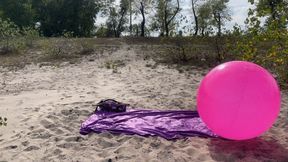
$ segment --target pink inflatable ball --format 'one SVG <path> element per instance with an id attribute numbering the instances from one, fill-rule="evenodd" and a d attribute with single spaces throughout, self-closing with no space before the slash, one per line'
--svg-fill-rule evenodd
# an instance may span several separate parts
<path id="1" fill-rule="evenodd" d="M 281 97 L 279 88 L 275 80 L 270 73 L 263 68 L 253 63 L 241 61 L 233 61 L 218 66 L 208 73 L 202 81 L 198 90 L 197 103 L 199 114 L 201 118 L 214 133 L 226 139 L 241 140 L 250 139 L 261 135 L 271 127 L 277 118 L 280 111 Z"/>

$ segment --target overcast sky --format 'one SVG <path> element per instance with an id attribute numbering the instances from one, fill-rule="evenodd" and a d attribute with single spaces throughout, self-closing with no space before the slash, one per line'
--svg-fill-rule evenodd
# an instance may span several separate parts
<path id="1" fill-rule="evenodd" d="M 232 21 L 227 24 L 227 26 L 231 27 L 236 23 L 242 26 L 244 26 L 244 22 L 247 17 L 248 11 L 248 9 L 252 7 L 252 6 L 249 2 L 248 4 L 248 0 L 230 0 L 229 2 L 229 6 L 231 9 Z"/>
<path id="2" fill-rule="evenodd" d="M 231 29 L 236 23 L 242 27 L 244 27 L 244 22 L 247 17 L 248 9 L 252 7 L 251 6 L 249 2 L 248 4 L 248 0 L 230 0 L 228 4 L 229 10 L 230 8 L 230 13 L 232 17 L 232 21 L 226 23 L 225 28 L 227 29 Z M 191 0 L 180 0 L 181 4 L 180 4 L 182 9 L 181 13 L 178 16 L 181 14 L 187 17 L 188 21 L 188 22 L 186 25 L 190 28 L 194 27 L 193 26 L 193 17 L 191 9 Z M 97 20 L 97 24 L 101 24 L 105 23 L 106 19 L 107 18 L 98 18 Z M 134 20 L 134 23 L 138 22 L 139 23 L 141 22 L 141 18 L 139 16 L 139 19 Z M 120 0 L 116 0 L 118 4 Z"/>
<path id="3" fill-rule="evenodd" d="M 252 7 L 251 6 L 249 2 L 248 4 L 248 0 L 230 0 L 228 4 L 228 8 L 230 9 L 230 13 L 232 17 L 232 21 L 228 22 L 227 21 L 226 28 L 231 29 L 235 24 L 236 23 L 241 26 L 244 27 L 244 22 L 247 17 L 248 9 Z M 183 9 L 181 14 L 186 15 L 191 18 L 192 18 L 191 4 L 191 0 L 182 0 L 182 7 Z"/>

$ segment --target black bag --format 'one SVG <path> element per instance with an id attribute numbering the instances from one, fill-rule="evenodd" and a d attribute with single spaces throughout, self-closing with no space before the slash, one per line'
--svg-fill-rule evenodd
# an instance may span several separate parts
<path id="1" fill-rule="evenodd" d="M 128 105 L 129 104 L 125 104 L 112 99 L 109 99 L 105 100 L 101 100 L 96 106 L 95 112 L 99 111 L 112 112 L 126 112 L 126 108 Z"/>

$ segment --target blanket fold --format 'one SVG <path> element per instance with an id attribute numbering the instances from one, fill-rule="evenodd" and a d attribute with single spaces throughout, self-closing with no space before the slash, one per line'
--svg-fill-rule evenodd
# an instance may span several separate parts
<path id="1" fill-rule="evenodd" d="M 108 132 L 120 134 L 134 135 L 134 134 L 142 136 L 159 136 L 169 140 L 195 136 L 206 137 L 217 137 L 213 132 L 208 129 L 199 116 L 198 111 L 170 111 L 148 110 L 130 110 L 130 111 L 118 113 L 114 112 L 110 112 L 98 111 L 93 114 L 85 121 L 81 125 L 80 132 L 83 136 L 93 132 L 95 133 Z"/>

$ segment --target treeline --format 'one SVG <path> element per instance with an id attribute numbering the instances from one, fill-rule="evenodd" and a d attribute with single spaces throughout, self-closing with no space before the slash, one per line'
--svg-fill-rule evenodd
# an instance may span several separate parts
<path id="1" fill-rule="evenodd" d="M 21 29 L 28 27 L 38 28 L 43 36 L 51 37 L 51 36 L 55 37 L 64 35 L 65 33 L 69 33 L 75 37 L 85 37 L 91 36 L 94 29 L 95 28 L 94 23 L 95 18 L 101 7 L 101 3 L 95 3 L 98 1 L 92 0 L 0 0 L 0 18 L 11 21 L 17 25 Z"/>
<path id="2" fill-rule="evenodd" d="M 89 37 L 97 35 L 104 37 L 120 37 L 124 31 L 135 36 L 149 36 L 149 33 L 154 32 L 158 32 L 160 36 L 171 36 L 175 35 L 176 25 L 182 23 L 187 17 L 179 15 L 182 7 L 179 0 L 120 0 L 120 4 L 116 5 L 114 0 L 40 0 L 0 0 L 0 18 L 7 21 L 7 20 L 11 21 L 21 28 L 28 27 L 37 27 L 43 36 L 52 37 L 62 36 L 66 34 L 75 37 Z M 209 0 L 200 4 L 197 0 L 191 0 L 192 8 L 196 24 L 195 28 L 195 32 L 197 35 L 198 30 L 201 30 L 201 34 L 208 33 L 209 25 L 213 25 L 218 28 L 218 33 L 220 33 L 225 21 L 230 19 L 230 16 L 227 11 L 227 4 L 228 0 Z M 100 14 L 100 17 L 108 19 L 104 25 L 100 26 L 96 26 L 97 22 L 97 14 Z M 141 23 L 133 23 L 133 20 L 138 17 L 141 19 Z"/>
<path id="3" fill-rule="evenodd" d="M 94 36 L 105 37 L 118 37 L 122 36 L 124 31 L 127 35 L 140 36 L 150 36 L 150 33 L 158 33 L 159 36 L 170 36 L 183 35 L 184 32 L 196 36 L 196 35 L 207 36 L 214 34 L 220 36 L 223 32 L 223 27 L 227 21 L 231 21 L 231 15 L 230 10 L 227 5 L 230 0 L 190 0 L 189 6 L 193 15 L 193 21 L 192 28 L 188 30 L 187 21 L 188 23 L 187 15 L 181 15 L 181 11 L 185 6 L 181 6 L 180 0 L 120 0 L 120 4 L 116 5 L 115 0 L 0 0 L 0 19 L 7 21 L 11 21 L 21 29 L 29 27 L 37 28 L 42 35 L 48 37 L 56 37 L 66 35 L 74 37 L 90 37 Z M 286 23 L 282 23 L 283 27 L 287 27 L 287 0 L 259 0 L 256 4 L 253 0 L 249 0 L 250 3 L 256 5 L 257 17 L 268 17 L 266 22 L 267 24 L 274 20 L 282 21 L 283 15 L 286 15 L 285 19 Z M 95 25 L 100 17 L 107 19 L 106 23 L 99 26 Z"/>

